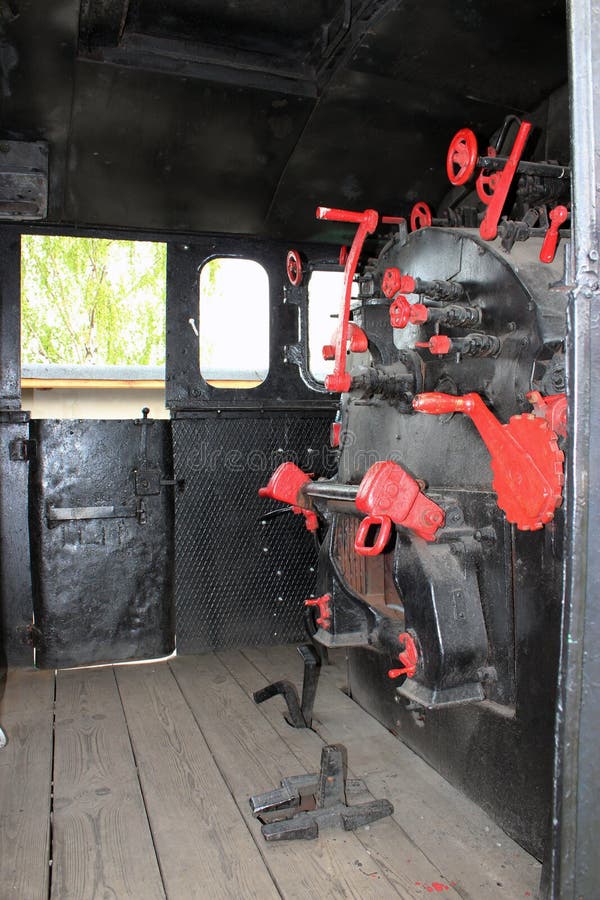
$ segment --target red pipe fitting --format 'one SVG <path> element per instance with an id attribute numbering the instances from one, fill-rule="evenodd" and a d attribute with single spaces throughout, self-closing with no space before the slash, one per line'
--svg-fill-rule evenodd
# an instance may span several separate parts
<path id="1" fill-rule="evenodd" d="M 418 662 L 418 650 L 415 641 L 408 632 L 403 632 L 398 637 L 399 642 L 404 644 L 404 648 L 400 653 L 398 658 L 403 665 L 403 668 L 392 669 L 388 670 L 388 678 L 394 679 L 404 675 L 409 678 L 413 678 L 416 673 Z"/>
<path id="2" fill-rule="evenodd" d="M 325 630 L 329 630 L 331 626 L 331 614 L 330 603 L 331 597 L 328 593 L 317 598 L 312 598 L 305 600 L 304 605 L 307 607 L 317 607 L 319 611 L 319 615 L 316 619 L 316 624 L 323 628 Z"/>
<path id="3" fill-rule="evenodd" d="M 408 300 L 400 293 L 393 301 L 389 309 L 390 322 L 393 328 L 403 329 L 409 324 L 421 325 L 428 320 L 429 310 L 425 305 L 420 303 L 410 304 Z"/>

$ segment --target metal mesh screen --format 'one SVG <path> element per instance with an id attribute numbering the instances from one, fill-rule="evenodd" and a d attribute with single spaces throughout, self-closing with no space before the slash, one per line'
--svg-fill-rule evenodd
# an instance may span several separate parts
<path id="1" fill-rule="evenodd" d="M 291 460 L 315 475 L 331 474 L 334 468 L 331 451 L 327 449 L 331 411 L 320 415 L 260 415 L 173 420 L 175 478 L 185 480 L 184 490 L 176 495 L 176 621 L 177 649 L 182 653 L 274 643 L 286 643 L 303 638 L 303 602 L 314 590 L 317 554 L 313 538 L 304 527 L 304 517 L 287 513 L 263 519 L 265 513 L 282 505 L 259 498 L 257 492 L 280 462 Z"/>

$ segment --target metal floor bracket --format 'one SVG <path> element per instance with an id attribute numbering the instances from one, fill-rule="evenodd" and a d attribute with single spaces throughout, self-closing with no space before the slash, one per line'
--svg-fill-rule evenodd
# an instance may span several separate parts
<path id="1" fill-rule="evenodd" d="M 319 827 L 341 827 L 348 832 L 394 813 L 393 805 L 387 799 L 374 800 L 348 807 L 346 800 L 347 781 L 346 749 L 341 745 L 327 745 L 322 748 L 320 773 L 289 777 L 282 780 L 279 788 L 250 798 L 250 805 L 253 815 L 263 823 L 261 831 L 266 841 L 278 841 L 300 839 L 314 839 L 319 835 Z"/>
<path id="2" fill-rule="evenodd" d="M 285 720 L 295 728 L 311 728 L 313 711 L 321 662 L 316 650 L 310 645 L 301 645 L 297 648 L 304 662 L 304 671 L 302 697 L 300 701 L 296 688 L 291 682 L 284 680 L 275 682 L 254 693 L 253 698 L 255 703 L 259 704 L 279 694 L 283 696 L 288 708 L 288 715 Z"/>

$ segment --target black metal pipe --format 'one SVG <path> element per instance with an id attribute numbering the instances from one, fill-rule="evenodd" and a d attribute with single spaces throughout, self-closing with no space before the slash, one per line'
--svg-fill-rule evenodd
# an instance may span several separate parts
<path id="1" fill-rule="evenodd" d="M 571 167 L 542 162 L 522 161 L 517 165 L 517 172 L 521 174 L 528 174 L 537 175 L 541 177 L 551 177 L 561 179 L 566 179 L 571 177 Z M 477 165 L 482 169 L 490 171 L 496 171 L 504 168 L 507 161 L 506 157 L 480 156 L 477 161 Z"/>
<path id="2" fill-rule="evenodd" d="M 306 496 L 317 499 L 334 500 L 338 500 L 350 502 L 354 501 L 358 492 L 358 485 L 354 485 L 324 481 L 322 482 L 310 482 L 303 486 L 302 491 Z"/>

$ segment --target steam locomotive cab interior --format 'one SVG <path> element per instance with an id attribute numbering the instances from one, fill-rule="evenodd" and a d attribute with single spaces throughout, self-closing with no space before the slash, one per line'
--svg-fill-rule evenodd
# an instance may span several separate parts
<path id="1" fill-rule="evenodd" d="M 307 3 L 168 0 L 57 0 L 47 6 L 8 0 L 0 11 L 0 499 L 1 635 L 6 674 L 0 707 L 0 895 L 10 897 L 415 897 L 438 892 L 465 898 L 597 898 L 599 689 L 595 525 L 598 514 L 595 339 L 599 326 L 600 9 L 594 0 L 455 5 L 393 0 L 311 0 Z M 149 322 L 159 338 L 133 368 L 125 351 Z M 74 286 L 83 281 L 88 333 L 79 357 Z M 135 260 L 135 286 L 121 279 L 125 260 Z M 100 319 L 112 354 L 100 358 Z M 156 285 L 163 308 L 147 300 Z"/>

